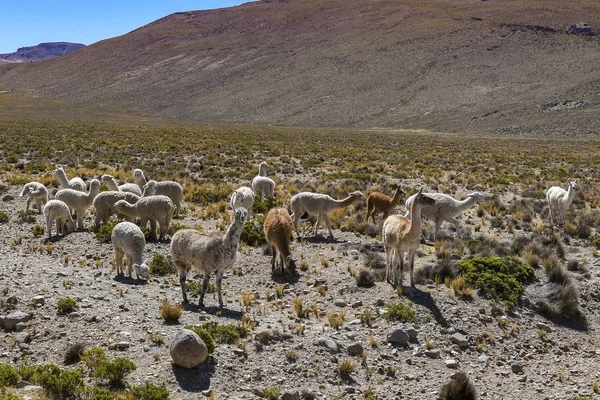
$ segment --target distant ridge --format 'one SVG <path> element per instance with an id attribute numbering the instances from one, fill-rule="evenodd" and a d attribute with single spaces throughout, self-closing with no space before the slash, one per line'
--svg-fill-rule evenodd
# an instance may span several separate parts
<path id="1" fill-rule="evenodd" d="M 230 8 L 175 13 L 149 23 L 125 35 L 104 40 L 70 54 L 41 63 L 0 65 L 0 88 L 21 99 L 6 104 L 20 104 L 24 101 L 37 102 L 58 112 L 132 116 L 147 118 L 297 126 L 399 129 L 423 129 L 433 131 L 489 133 L 600 134 L 600 0 L 488 0 L 291 0 L 249 3 Z M 10 112 L 1 106 L 0 113 Z"/>
<path id="2" fill-rule="evenodd" d="M 18 48 L 16 52 L 4 54 L 0 54 L 0 63 L 17 63 L 41 61 L 64 55 L 86 46 L 84 44 L 65 42 L 50 42 L 46 43 L 41 43 L 36 46 Z"/>

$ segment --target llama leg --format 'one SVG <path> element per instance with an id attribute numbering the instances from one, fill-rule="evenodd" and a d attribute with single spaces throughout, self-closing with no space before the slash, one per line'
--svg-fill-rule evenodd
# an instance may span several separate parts
<path id="1" fill-rule="evenodd" d="M 285 276 L 285 261 L 282 253 L 280 251 L 280 261 L 281 275 L 284 276 Z"/>
<path id="2" fill-rule="evenodd" d="M 156 227 L 157 223 L 155 219 L 151 219 L 150 222 L 150 237 L 152 240 L 156 240 Z"/>
<path id="3" fill-rule="evenodd" d="M 298 240 L 300 240 L 300 236 L 298 227 L 299 223 L 300 217 L 299 213 L 294 212 L 291 217 L 292 217 L 294 228 L 296 232 Z"/>
<path id="4" fill-rule="evenodd" d="M 126 257 L 127 263 L 127 276 L 132 279 L 133 258 L 132 255 L 128 254 Z"/>
<path id="5" fill-rule="evenodd" d="M 186 289 L 186 284 L 187 266 L 182 263 L 175 260 L 175 264 L 179 272 L 180 277 L 179 275 L 180 284 L 182 292 L 183 300 L 184 303 L 189 303 L 186 292 L 185 287 Z"/>
<path id="6" fill-rule="evenodd" d="M 329 233 L 329 237 L 328 237 L 330 241 L 333 241 L 334 239 L 331 227 L 330 222 L 327 215 L 325 214 L 324 213 L 323 218 L 324 220 Z"/>
<path id="7" fill-rule="evenodd" d="M 386 255 L 386 282 L 389 283 L 390 281 L 389 277 L 390 273 L 391 261 L 393 261 L 393 250 L 389 248 L 389 247 L 384 241 L 384 248 Z"/>
<path id="8" fill-rule="evenodd" d="M 438 241 L 437 240 L 438 234 L 442 221 L 441 220 L 437 220 L 436 223 L 434 231 L 434 242 Z"/>
<path id="9" fill-rule="evenodd" d="M 121 275 L 123 270 L 122 265 L 122 261 L 124 254 L 123 250 L 119 247 L 115 247 L 115 262 L 117 271 L 117 275 Z"/>
<path id="10" fill-rule="evenodd" d="M 28 197 L 26 205 L 26 211 L 25 209 L 26 213 L 27 213 L 30 207 L 30 205 L 32 201 L 32 197 Z"/>
<path id="11" fill-rule="evenodd" d="M 549 216 L 551 225 L 553 225 L 554 224 L 553 219 L 552 208 L 549 204 Z"/>
<path id="12" fill-rule="evenodd" d="M 416 250 L 411 250 L 413 251 L 409 251 L 409 255 L 408 256 L 409 260 L 410 276 L 411 288 L 413 288 L 415 287 L 414 278 L 414 261 L 416 253 Z"/>
<path id="13" fill-rule="evenodd" d="M 276 263 L 276 259 L 277 251 L 275 247 L 273 246 L 271 246 L 272 258 L 272 274 L 273 274 L 275 267 Z"/>
<path id="14" fill-rule="evenodd" d="M 399 251 L 399 264 L 400 268 L 399 273 L 399 282 L 401 288 L 403 284 L 404 266 L 404 253 L 403 251 Z M 398 282 L 395 282 L 396 287 L 398 286 Z"/>
<path id="15" fill-rule="evenodd" d="M 454 224 L 455 226 L 457 237 L 459 238 L 461 237 L 460 232 L 459 222 L 456 218 L 452 218 L 450 222 Z"/>
<path id="16" fill-rule="evenodd" d="M 222 279 L 224 274 L 224 270 L 219 270 L 216 274 L 216 283 L 218 295 L 218 299 L 220 308 L 223 308 L 223 303 L 221 287 L 222 287 Z"/>
<path id="17" fill-rule="evenodd" d="M 198 304 L 199 307 L 204 307 L 203 300 L 207 289 L 211 274 L 210 272 L 205 272 L 202 283 L 202 288 Z M 220 295 L 220 287 L 219 289 L 219 297 Z"/>
<path id="18" fill-rule="evenodd" d="M 321 216 L 320 214 L 317 214 L 317 219 L 315 224 L 314 235 L 315 237 L 317 234 L 319 225 Z"/>
<path id="19" fill-rule="evenodd" d="M 53 222 L 51 218 L 49 217 L 47 217 L 46 220 L 46 228 L 48 233 L 48 237 L 50 240 L 51 236 L 52 222 Z"/>

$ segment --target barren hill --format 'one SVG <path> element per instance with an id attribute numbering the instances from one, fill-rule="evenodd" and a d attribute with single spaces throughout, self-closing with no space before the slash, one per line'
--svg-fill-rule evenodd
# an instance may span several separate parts
<path id="1" fill-rule="evenodd" d="M 49 43 L 41 43 L 35 46 L 24 47 L 20 48 L 15 52 L 6 54 L 0 54 L 0 64 L 5 63 L 17 63 L 37 61 L 41 61 L 64 55 L 86 46 L 84 44 L 64 42 L 51 42 Z"/>
<path id="2" fill-rule="evenodd" d="M 10 95 L 54 100 L 48 103 L 79 112 L 127 113 L 160 118 L 309 126 L 407 128 L 480 132 L 597 133 L 600 129 L 600 35 L 600 2 L 593 0 L 551 0 L 540 2 L 517 0 L 491 1 L 469 0 L 422 1 L 410 0 L 290 0 L 250 3 L 233 8 L 172 14 L 120 37 L 100 42 L 72 54 L 40 63 L 0 66 L 0 90 L 12 90 Z M 570 26 L 584 21 L 592 28 L 566 33 Z"/>

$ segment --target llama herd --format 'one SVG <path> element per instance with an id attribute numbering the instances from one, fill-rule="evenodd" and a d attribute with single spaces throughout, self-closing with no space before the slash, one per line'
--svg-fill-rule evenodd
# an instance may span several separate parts
<path id="1" fill-rule="evenodd" d="M 148 279 L 149 268 L 142 258 L 146 242 L 141 227 L 146 228 L 150 222 L 150 239 L 156 239 L 156 229 L 158 224 L 160 241 L 166 238 L 172 218 L 180 212 L 184 189 L 178 182 L 147 180 L 142 170 L 136 168 L 133 173 L 134 183 L 117 183 L 113 176 L 106 174 L 89 182 L 89 186 L 79 177 L 68 179 L 63 168 L 59 167 L 53 171 L 61 186 L 53 199 L 49 201 L 47 188 L 39 182 L 30 182 L 23 187 L 20 196 L 27 196 L 26 211 L 33 207 L 44 214 L 49 239 L 55 223 L 58 236 L 74 230 L 75 224 L 72 215 L 76 216 L 78 229 L 83 230 L 86 211 L 93 206 L 95 210 L 95 231 L 113 215 L 126 220 L 114 226 L 111 238 L 114 249 L 117 274 L 124 274 L 123 258 L 126 260 L 127 275 L 131 277 L 134 270 L 138 279 Z M 265 217 L 264 232 L 272 254 L 272 273 L 276 268 L 276 259 L 279 252 L 281 274 L 294 273 L 296 266 L 291 254 L 290 243 L 294 231 L 300 240 L 299 222 L 306 214 L 316 216 L 313 235 L 317 235 L 320 220 L 325 222 L 329 240 L 333 242 L 333 234 L 328 216 L 335 211 L 358 202 L 366 202 L 366 221 L 370 216 L 375 224 L 375 214 L 383 213 L 382 239 L 386 255 L 386 280 L 395 286 L 402 285 L 406 253 L 410 276 L 411 287 L 414 287 L 414 259 L 422 237 L 421 218 L 425 217 L 435 224 L 433 240 L 437 240 L 439 229 L 443 221 L 453 224 L 460 238 L 460 227 L 456 216 L 487 198 L 479 192 L 473 192 L 461 201 L 441 193 L 423 193 L 421 189 L 405 201 L 407 212 L 404 216 L 392 214 L 405 193 L 398 184 L 392 196 L 373 191 L 366 197 L 359 191 L 352 192 L 344 199 L 336 199 L 324 194 L 301 191 L 290 198 L 289 208 L 272 208 Z M 266 175 L 270 165 L 262 161 L 258 174 L 252 181 L 251 187 L 241 187 L 235 190 L 229 202 L 235 216 L 223 237 L 207 236 L 194 229 L 181 229 L 171 236 L 170 249 L 173 261 L 179 273 L 183 302 L 188 303 L 185 287 L 186 278 L 191 269 L 204 274 L 199 302 L 202 307 L 211 274 L 215 274 L 219 306 L 223 306 L 221 287 L 224 271 L 234 265 L 243 225 L 249 218 L 256 196 L 274 196 L 275 182 Z M 569 181 L 568 191 L 554 185 L 546 193 L 551 223 L 565 221 L 565 213 L 572 202 L 577 188 L 576 181 Z M 100 184 L 106 185 L 109 190 L 100 193 Z"/>

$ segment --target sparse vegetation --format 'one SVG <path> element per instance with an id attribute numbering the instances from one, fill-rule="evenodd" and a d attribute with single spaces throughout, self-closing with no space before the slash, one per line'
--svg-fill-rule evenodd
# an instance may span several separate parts
<path id="1" fill-rule="evenodd" d="M 400 302 L 388 305 L 386 311 L 383 313 L 382 317 L 388 320 L 392 320 L 404 322 L 416 322 L 416 316 L 413 310 L 404 304 Z"/>
<path id="2" fill-rule="evenodd" d="M 173 264 L 170 256 L 166 257 L 160 253 L 156 253 L 148 265 L 150 269 L 149 272 L 151 275 L 164 276 L 172 274 L 175 270 L 175 266 Z"/>
<path id="3" fill-rule="evenodd" d="M 171 304 L 167 298 L 164 298 L 162 306 L 160 310 L 160 314 L 163 319 L 166 323 L 173 324 L 178 323 L 180 318 L 183 313 L 183 308 L 178 304 Z"/>
<path id="4" fill-rule="evenodd" d="M 58 305 L 57 306 L 59 315 L 65 315 L 75 311 L 77 307 L 77 301 L 69 297 L 65 298 L 63 298 L 58 301 Z"/>

